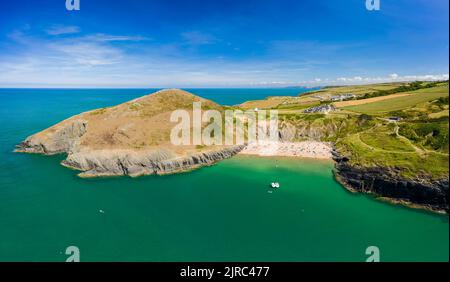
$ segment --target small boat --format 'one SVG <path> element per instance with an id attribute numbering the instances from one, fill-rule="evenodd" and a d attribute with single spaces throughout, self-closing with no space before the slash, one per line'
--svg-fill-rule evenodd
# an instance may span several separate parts
<path id="1" fill-rule="evenodd" d="M 272 188 L 279 188 L 280 186 L 281 185 L 277 182 L 272 182 L 271 185 Z"/>

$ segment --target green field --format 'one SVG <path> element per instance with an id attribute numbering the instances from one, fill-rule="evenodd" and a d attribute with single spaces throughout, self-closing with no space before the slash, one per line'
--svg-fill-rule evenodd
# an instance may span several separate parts
<path id="1" fill-rule="evenodd" d="M 378 115 L 394 111 L 402 110 L 408 108 L 413 107 L 418 104 L 425 102 L 431 101 L 449 95 L 448 85 L 443 86 L 419 90 L 407 93 L 413 95 L 389 99 L 371 103 L 354 106 L 350 106 L 344 107 L 342 109 L 356 112 L 361 113 L 373 115 Z"/>
<path id="2" fill-rule="evenodd" d="M 351 164 L 364 167 L 383 167 L 402 168 L 398 171 L 403 177 L 414 178 L 424 175 L 430 176 L 434 178 L 438 178 L 448 176 L 449 166 L 449 155 L 437 152 L 421 150 L 417 151 L 401 137 L 394 137 L 386 133 L 374 134 L 369 134 L 363 133 L 361 134 L 353 134 L 339 141 L 337 145 L 339 151 L 344 154 L 351 155 Z"/>
<path id="3" fill-rule="evenodd" d="M 382 83 L 378 84 L 360 85 L 340 86 L 330 87 L 326 87 L 322 89 L 313 91 L 308 94 L 315 95 L 335 95 L 347 93 L 351 93 L 358 96 L 361 96 L 368 93 L 372 93 L 378 91 L 382 91 L 391 90 L 403 85 L 407 85 L 407 83 L 403 83 L 397 82 L 399 83 Z"/>
<path id="4" fill-rule="evenodd" d="M 349 157 L 352 165 L 363 167 L 388 167 L 407 178 L 423 177 L 440 179 L 448 175 L 449 169 L 449 159 L 448 94 L 448 82 L 422 82 L 423 89 L 415 90 L 404 90 L 413 85 L 419 86 L 420 82 L 408 83 L 393 83 L 336 87 L 330 87 L 304 94 L 299 97 L 284 97 L 280 99 L 273 98 L 259 101 L 252 101 L 251 107 L 278 109 L 281 124 L 287 124 L 301 130 L 302 134 L 293 141 L 300 141 L 312 138 L 335 143 L 339 153 Z M 373 94 L 377 97 L 394 95 L 398 92 L 382 95 L 376 91 L 393 91 L 398 89 L 400 93 L 408 95 L 384 100 L 372 101 L 366 104 L 342 107 L 337 111 L 326 114 L 320 113 L 303 113 L 304 109 L 330 102 L 318 100 L 317 95 L 323 98 L 342 93 L 351 93 L 360 97 L 365 94 Z M 386 119 L 391 116 L 401 117 L 401 121 L 393 122 Z"/>
<path id="5" fill-rule="evenodd" d="M 370 147 L 372 148 L 376 148 L 380 150 L 400 152 L 414 152 L 415 150 L 410 143 L 403 139 L 397 137 L 391 133 L 387 132 L 364 132 L 360 134 L 360 140 Z"/>

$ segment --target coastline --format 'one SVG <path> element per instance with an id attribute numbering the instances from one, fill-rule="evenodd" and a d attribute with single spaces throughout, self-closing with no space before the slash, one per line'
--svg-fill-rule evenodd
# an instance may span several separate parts
<path id="1" fill-rule="evenodd" d="M 185 172 L 213 164 L 221 160 L 235 156 L 280 157 L 298 159 L 304 159 L 334 162 L 335 179 L 348 190 L 370 194 L 402 202 L 408 201 L 423 208 L 430 207 L 435 210 L 448 211 L 448 179 L 438 182 L 430 181 L 424 183 L 419 179 L 414 180 L 402 178 L 395 167 L 378 167 L 360 168 L 350 165 L 348 157 L 340 157 L 333 143 L 318 140 L 328 140 L 336 132 L 338 124 L 318 124 L 316 128 L 311 129 L 307 124 L 287 121 L 278 136 L 279 140 L 264 139 L 250 144 L 212 150 L 203 147 L 196 149 L 195 153 L 189 151 L 179 152 L 161 142 L 167 142 L 167 135 L 162 136 L 160 131 L 168 133 L 171 124 L 166 119 L 160 120 L 160 115 L 167 117 L 170 110 L 164 102 L 168 98 L 184 101 L 187 109 L 193 101 L 199 100 L 209 103 L 211 107 L 221 108 L 221 106 L 182 90 L 171 89 L 144 96 L 130 101 L 135 103 L 145 101 L 138 109 L 129 106 L 127 102 L 109 108 L 84 112 L 67 119 L 27 138 L 17 146 L 15 152 L 26 153 L 37 153 L 47 155 L 67 153 L 67 157 L 61 164 L 71 169 L 82 171 L 77 175 L 84 178 L 128 175 L 132 177 L 155 174 L 161 175 Z M 143 123 L 139 114 L 145 114 L 144 108 L 153 113 L 152 126 L 148 122 Z M 155 147 L 153 143 L 146 143 L 146 135 L 139 132 L 152 133 L 160 143 Z M 137 151 L 129 148 L 135 148 L 136 144 L 142 144 Z M 293 142 L 286 140 L 305 140 Z M 134 126 L 139 121 L 141 126 Z M 109 128 L 114 128 L 111 133 Z"/>
<path id="2" fill-rule="evenodd" d="M 366 195 L 370 196 L 375 200 L 387 203 L 393 205 L 397 205 L 412 209 L 424 211 L 442 215 L 446 215 L 448 214 L 447 210 L 433 207 L 433 206 L 425 204 L 418 204 L 406 199 L 396 198 L 380 195 L 375 192 L 370 190 L 366 190 L 362 191 L 354 188 L 334 170 L 333 175 L 335 180 L 348 192 L 352 194 L 357 194 L 362 193 Z"/>
<path id="3" fill-rule="evenodd" d="M 333 159 L 335 162 L 335 167 L 333 171 L 334 179 L 339 183 L 348 191 L 352 193 L 361 193 L 368 194 L 381 201 L 404 206 L 415 209 L 419 209 L 441 214 L 448 214 L 449 210 L 447 201 L 448 197 L 448 178 L 433 181 L 422 179 L 408 179 L 397 174 L 389 168 L 375 167 L 356 167 L 348 164 L 348 158 L 342 157 L 335 151 Z"/>
<path id="4" fill-rule="evenodd" d="M 358 180 L 358 185 L 354 184 L 350 184 L 351 179 L 347 179 L 345 174 L 341 171 L 342 167 L 342 161 L 338 156 L 332 144 L 324 142 L 314 141 L 288 142 L 262 141 L 250 144 L 235 156 L 241 157 L 246 156 L 252 157 L 271 158 L 280 157 L 292 159 L 307 159 L 317 161 L 329 161 L 334 163 L 333 175 L 335 180 L 346 190 L 351 193 L 363 193 L 371 196 L 376 200 L 382 201 L 390 204 L 399 205 L 414 209 L 423 210 L 439 214 L 448 214 L 448 208 L 439 204 L 424 201 L 417 199 L 412 195 L 407 194 L 397 195 L 391 195 L 390 189 L 385 190 L 380 188 L 371 187 L 362 179 Z M 397 187 L 397 184 L 407 182 L 413 188 L 416 184 L 411 181 L 407 181 L 404 179 L 399 179 L 395 178 L 386 180 L 389 184 Z M 426 190 L 430 192 L 435 190 Z"/>

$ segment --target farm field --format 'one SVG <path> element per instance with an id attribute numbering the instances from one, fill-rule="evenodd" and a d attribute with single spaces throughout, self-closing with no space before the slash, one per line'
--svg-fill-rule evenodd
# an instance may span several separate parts
<path id="1" fill-rule="evenodd" d="M 372 103 L 401 97 L 405 96 L 409 96 L 413 94 L 403 93 L 399 93 L 401 94 L 396 94 L 371 98 L 360 100 L 353 100 L 337 102 L 332 103 L 334 106 L 339 108 L 351 106 L 355 106 Z"/>
<path id="2" fill-rule="evenodd" d="M 403 97 L 396 96 L 396 98 L 379 100 L 374 102 L 357 105 L 342 107 L 343 109 L 360 113 L 368 114 L 377 115 L 393 111 L 396 111 L 408 108 L 424 102 L 432 101 L 441 97 L 448 96 L 448 86 L 442 86 L 433 88 L 419 90 L 408 93 L 402 93 Z M 376 97 L 379 98 L 383 98 L 401 94 L 388 95 L 390 96 Z M 356 100 L 351 102 L 357 102 Z"/>

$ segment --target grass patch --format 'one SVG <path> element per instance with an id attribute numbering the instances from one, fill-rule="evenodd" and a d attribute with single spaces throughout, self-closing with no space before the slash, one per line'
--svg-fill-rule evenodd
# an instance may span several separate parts
<path id="1" fill-rule="evenodd" d="M 100 115 L 106 112 L 107 108 L 100 108 L 102 109 L 98 109 L 91 112 L 90 115 Z"/>
<path id="2" fill-rule="evenodd" d="M 448 153 L 449 149 L 449 131 L 448 122 L 418 122 L 416 123 L 411 123 L 401 124 L 400 127 L 399 134 L 407 138 L 413 142 L 413 143 L 428 149 Z"/>
<path id="3" fill-rule="evenodd" d="M 427 152 L 423 154 L 418 154 L 417 152 L 399 151 L 390 151 L 382 148 L 369 146 L 359 138 L 358 134 L 353 134 L 339 141 L 337 145 L 339 151 L 344 154 L 351 155 L 350 161 L 352 165 L 363 167 L 385 167 L 398 168 L 400 175 L 409 178 L 416 178 L 422 175 L 427 175 L 437 179 L 448 175 L 449 167 L 448 163 L 449 159 L 448 155 L 431 152 Z M 384 136 L 377 141 L 373 141 L 372 145 L 383 142 Z"/>
<path id="4" fill-rule="evenodd" d="M 404 140 L 400 138 L 395 136 L 394 134 L 374 132 L 363 132 L 360 136 L 361 141 L 370 146 L 379 149 L 388 151 L 407 152 L 415 152 L 414 148 Z"/>

